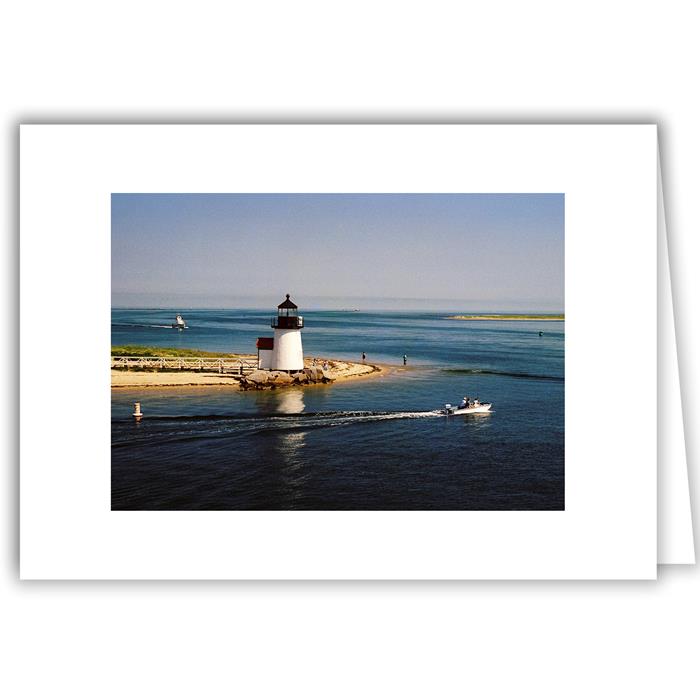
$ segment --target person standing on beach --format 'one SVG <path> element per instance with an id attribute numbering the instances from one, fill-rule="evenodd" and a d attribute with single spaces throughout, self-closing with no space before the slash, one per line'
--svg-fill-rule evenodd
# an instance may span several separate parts
<path id="1" fill-rule="evenodd" d="M 364 351 L 362 353 L 362 362 L 365 363 L 366 357 L 366 355 Z"/>
<path id="2" fill-rule="evenodd" d="M 403 365 L 406 366 L 407 362 L 407 357 L 405 353 L 403 356 Z"/>

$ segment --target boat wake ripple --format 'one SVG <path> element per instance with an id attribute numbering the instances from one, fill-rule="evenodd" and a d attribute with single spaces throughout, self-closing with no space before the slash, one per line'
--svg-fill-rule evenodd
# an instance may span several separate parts
<path id="1" fill-rule="evenodd" d="M 549 381 L 564 382 L 564 378 L 559 376 L 547 375 L 542 375 L 520 372 L 512 372 L 497 370 L 459 368 L 441 369 L 442 372 L 454 374 L 503 376 L 507 377 Z"/>
<path id="2" fill-rule="evenodd" d="M 381 420 L 430 417 L 442 414 L 440 410 L 414 410 L 410 411 L 335 411 L 292 413 L 245 413 L 190 415 L 165 415 L 147 416 L 149 421 L 188 422 L 209 421 L 236 422 L 249 421 L 260 422 L 276 420 L 298 421 L 341 420 Z M 117 419 L 112 422 L 131 422 L 131 419 Z"/>
<path id="3" fill-rule="evenodd" d="M 122 327 L 139 328 L 162 328 L 173 329 L 173 324 L 167 325 L 145 324 L 132 323 L 112 323 L 112 326 Z"/>
<path id="4" fill-rule="evenodd" d="M 290 433 L 379 421 L 436 417 L 444 415 L 441 410 L 419 411 L 341 411 L 289 414 L 252 414 L 169 416 L 145 416 L 140 427 L 150 426 L 150 430 L 135 439 L 154 444 L 189 442 L 203 439 L 210 440 L 229 439 L 234 435 L 247 435 L 263 433 Z M 134 445 L 134 436 L 130 436 L 128 440 L 117 440 L 112 443 L 113 448 L 127 448 Z M 134 423 L 133 419 L 113 419 L 113 424 Z"/>

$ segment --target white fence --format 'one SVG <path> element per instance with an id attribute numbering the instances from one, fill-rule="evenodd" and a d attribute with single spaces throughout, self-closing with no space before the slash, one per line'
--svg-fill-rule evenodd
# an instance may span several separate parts
<path id="1" fill-rule="evenodd" d="M 204 358 L 194 357 L 147 357 L 111 356 L 111 368 L 116 369 L 186 370 L 191 371 L 212 371 L 220 373 L 231 373 L 241 375 L 245 375 L 257 369 L 257 359 L 253 357 L 249 358 L 209 357 Z"/>

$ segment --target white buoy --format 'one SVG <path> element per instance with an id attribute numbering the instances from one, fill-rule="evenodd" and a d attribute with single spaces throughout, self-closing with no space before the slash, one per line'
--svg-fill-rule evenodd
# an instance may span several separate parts
<path id="1" fill-rule="evenodd" d="M 140 402 L 135 402 L 134 405 L 134 413 L 132 414 L 137 420 L 143 417 L 143 413 L 141 411 L 141 406 Z"/>

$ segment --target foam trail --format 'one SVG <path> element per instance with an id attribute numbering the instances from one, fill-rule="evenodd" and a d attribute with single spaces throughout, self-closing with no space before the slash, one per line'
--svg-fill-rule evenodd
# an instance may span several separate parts
<path id="1" fill-rule="evenodd" d="M 265 414 L 251 413 L 225 414 L 149 416 L 149 422 L 184 422 L 191 423 L 212 421 L 241 424 L 249 423 L 262 424 L 282 424 L 287 423 L 320 424 L 330 421 L 346 423 L 353 422 L 367 422 L 383 420 L 410 419 L 433 417 L 443 415 L 441 408 L 436 410 L 390 411 L 336 411 L 301 413 L 292 414 L 284 413 L 269 413 Z M 119 419 L 112 422 L 130 422 L 131 419 Z"/>
<path id="2" fill-rule="evenodd" d="M 170 444 L 191 442 L 204 438 L 208 440 L 227 440 L 233 435 L 245 435 L 295 432 L 347 426 L 378 421 L 428 418 L 444 415 L 440 409 L 428 411 L 391 411 L 377 412 L 341 411 L 312 413 L 261 415 L 249 414 L 243 415 L 173 416 L 151 416 L 143 420 L 143 426 L 151 425 L 156 430 L 155 434 L 150 432 L 141 436 L 140 441 L 152 444 Z M 127 441 L 116 440 L 111 446 L 116 449 L 126 448 L 134 445 L 134 438 L 130 437 Z M 119 419 L 112 423 L 134 423 L 133 419 Z M 213 433 L 210 424 L 213 420 L 218 425 Z"/>
<path id="3" fill-rule="evenodd" d="M 169 329 L 173 328 L 172 323 L 171 325 L 151 324 L 127 323 L 112 323 L 112 326 L 120 327 L 139 328 L 165 328 Z M 185 328 L 189 328 L 186 325 Z"/>

